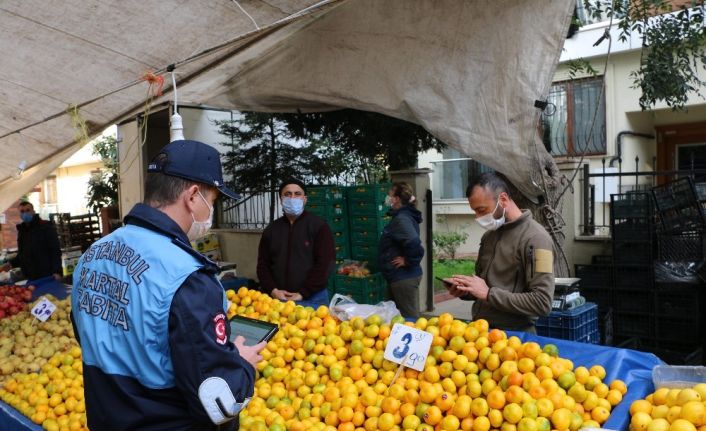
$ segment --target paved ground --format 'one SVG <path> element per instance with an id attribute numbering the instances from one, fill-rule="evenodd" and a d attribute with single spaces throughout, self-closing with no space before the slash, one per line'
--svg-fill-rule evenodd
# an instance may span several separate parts
<path id="1" fill-rule="evenodd" d="M 437 316 L 446 312 L 451 313 L 456 318 L 464 320 L 471 320 L 471 307 L 474 302 L 468 301 L 463 301 L 457 298 L 450 299 L 435 303 L 435 309 L 431 312 L 422 312 L 422 316 Z"/>

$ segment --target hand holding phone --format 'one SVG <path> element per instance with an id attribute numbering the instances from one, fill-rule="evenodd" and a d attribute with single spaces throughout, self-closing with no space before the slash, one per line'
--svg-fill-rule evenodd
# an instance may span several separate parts
<path id="1" fill-rule="evenodd" d="M 453 283 L 447 280 L 437 276 L 437 277 L 434 278 L 440 281 L 446 286 L 448 287 L 453 286 Z"/>

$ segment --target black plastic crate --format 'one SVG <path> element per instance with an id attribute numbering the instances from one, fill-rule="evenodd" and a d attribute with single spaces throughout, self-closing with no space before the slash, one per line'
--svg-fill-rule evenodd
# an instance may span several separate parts
<path id="1" fill-rule="evenodd" d="M 611 194 L 611 218 L 614 219 L 639 218 L 651 218 L 653 215 L 652 199 L 649 193 L 633 192 L 634 193 L 618 194 Z"/>
<path id="2" fill-rule="evenodd" d="M 617 220 L 611 227 L 612 239 L 614 243 L 619 242 L 633 242 L 649 243 L 653 241 L 654 225 L 644 220 L 631 221 L 629 220 Z M 617 257 L 613 252 L 613 261 Z"/>
<path id="3" fill-rule="evenodd" d="M 701 335 L 699 329 L 698 315 L 690 317 L 686 316 L 671 317 L 661 316 L 655 317 L 655 339 L 667 342 L 671 342 L 688 345 L 692 345 L 701 341 Z"/>
<path id="4" fill-rule="evenodd" d="M 616 312 L 613 315 L 613 319 L 614 335 L 617 337 L 637 337 L 652 338 L 654 335 L 654 325 L 653 316 L 648 314 Z"/>
<path id="5" fill-rule="evenodd" d="M 614 268 L 614 282 L 613 287 L 618 289 L 650 290 L 654 288 L 654 273 L 652 265 L 616 265 Z"/>
<path id="6" fill-rule="evenodd" d="M 613 274 L 613 269 L 611 265 L 595 264 L 588 265 L 576 264 L 575 267 L 575 276 L 581 279 L 580 284 L 582 292 L 584 288 L 609 288 L 612 286 Z"/>
<path id="7" fill-rule="evenodd" d="M 649 264 L 654 260 L 654 256 L 652 243 L 648 242 L 622 242 L 614 241 L 613 244 L 614 262 L 616 265 L 625 264 Z"/>
<path id="8" fill-rule="evenodd" d="M 658 237 L 658 258 L 663 261 L 680 262 L 678 261 L 699 262 L 706 258 L 706 236 L 704 230 L 694 230 L 671 234 L 660 234 Z"/>
<path id="9" fill-rule="evenodd" d="M 657 283 L 655 291 L 655 312 L 656 316 L 674 317 L 677 316 L 700 316 L 700 303 L 699 286 L 690 285 L 686 285 L 679 283 Z"/>
<path id="10" fill-rule="evenodd" d="M 616 312 L 645 313 L 653 314 L 654 310 L 654 292 L 645 290 L 643 291 L 615 289 L 613 298 L 614 300 L 614 308 Z"/>
<path id="11" fill-rule="evenodd" d="M 702 348 L 698 348 L 694 351 L 693 348 L 685 350 L 679 349 L 676 350 L 659 347 L 654 347 L 650 348 L 650 351 L 662 360 L 669 365 L 704 365 Z"/>
<path id="12" fill-rule="evenodd" d="M 604 287 L 600 288 L 584 287 L 583 285 L 583 281 L 582 279 L 580 290 L 581 294 L 587 301 L 595 303 L 598 305 L 599 309 L 602 308 L 612 307 L 613 303 L 613 289 L 609 286 Z"/>
<path id="13" fill-rule="evenodd" d="M 602 344 L 607 345 L 612 345 L 613 341 L 613 335 L 614 331 L 613 326 L 613 309 L 610 307 L 603 307 L 599 306 L 598 313 L 598 323 L 601 340 Z"/>
<path id="14" fill-rule="evenodd" d="M 591 260 L 591 264 L 594 265 L 604 265 L 611 266 L 612 264 L 612 255 L 593 255 Z"/>
<path id="15" fill-rule="evenodd" d="M 703 208 L 699 201 L 692 181 L 690 177 L 684 177 L 677 180 L 653 188 L 653 194 L 663 230 L 675 232 L 690 230 L 703 230 L 706 225 L 706 216 Z"/>

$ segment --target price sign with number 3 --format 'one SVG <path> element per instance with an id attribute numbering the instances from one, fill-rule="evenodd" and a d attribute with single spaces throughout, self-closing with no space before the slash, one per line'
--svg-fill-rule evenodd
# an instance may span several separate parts
<path id="1" fill-rule="evenodd" d="M 423 371 L 431 345 L 433 337 L 430 333 L 401 324 L 395 324 L 392 329 L 388 343 L 384 354 L 384 358 L 390 361 L 419 371 Z"/>
<path id="2" fill-rule="evenodd" d="M 52 315 L 56 308 L 55 304 L 54 304 L 45 297 L 41 297 L 43 298 L 32 308 L 31 313 L 34 317 L 43 322 L 44 322 Z"/>

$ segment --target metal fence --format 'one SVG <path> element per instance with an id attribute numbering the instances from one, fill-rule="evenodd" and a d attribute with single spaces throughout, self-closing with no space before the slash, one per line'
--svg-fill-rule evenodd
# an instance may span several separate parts
<path id="1" fill-rule="evenodd" d="M 684 177 L 690 177 L 695 185 L 699 198 L 702 202 L 706 201 L 706 168 L 694 167 L 690 169 L 674 170 L 640 170 L 640 157 L 635 157 L 634 170 L 626 171 L 622 162 L 615 167 L 606 165 L 605 159 L 603 159 L 601 168 L 591 170 L 588 164 L 583 165 L 581 181 L 582 193 L 582 210 L 580 227 L 582 235 L 589 236 L 597 235 L 610 236 L 610 208 L 611 194 L 621 194 L 633 192 L 650 192 L 653 187 Z M 656 158 L 652 158 L 652 166 L 656 166 Z"/>
<path id="2" fill-rule="evenodd" d="M 262 230 L 272 221 L 283 215 L 278 190 L 270 191 L 249 191 L 239 192 L 244 197 L 236 202 L 229 200 L 220 202 L 216 210 L 216 227 L 221 228 L 227 228 L 249 230 Z M 325 181 L 326 185 L 337 185 L 346 186 L 364 182 L 368 178 L 351 175 L 342 175 L 330 181 Z M 316 178 L 305 178 L 301 180 L 313 186 L 321 184 L 321 180 Z"/>
<path id="3" fill-rule="evenodd" d="M 273 209 L 272 213 L 274 218 L 278 218 L 281 213 L 281 204 L 277 190 L 272 191 L 258 192 L 253 193 L 249 192 L 243 193 L 244 198 L 234 203 L 232 200 L 221 202 L 220 207 L 217 212 L 217 226 L 220 228 L 228 228 L 250 230 L 260 230 L 265 228 L 271 221 L 271 208 Z"/>

